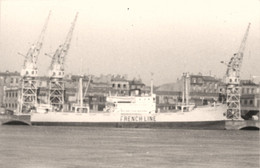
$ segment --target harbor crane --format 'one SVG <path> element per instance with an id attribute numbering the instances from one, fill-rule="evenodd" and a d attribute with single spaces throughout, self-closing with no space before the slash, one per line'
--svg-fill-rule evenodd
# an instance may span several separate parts
<path id="1" fill-rule="evenodd" d="M 40 52 L 43 44 L 45 32 L 46 32 L 47 27 L 51 13 L 51 11 L 50 11 L 44 25 L 42 30 L 38 39 L 35 43 L 32 44 L 27 53 L 24 57 L 25 57 L 24 63 L 21 72 L 22 81 L 21 86 L 21 92 L 19 112 L 21 114 L 29 114 L 34 107 L 36 106 L 37 102 L 37 87 L 38 89 L 37 82 L 38 71 L 37 62 Z"/>
<path id="2" fill-rule="evenodd" d="M 227 69 L 225 77 L 226 77 L 226 83 L 227 103 L 227 107 L 226 118 L 229 119 L 236 120 L 240 120 L 241 118 L 240 94 L 241 94 L 240 79 L 240 75 L 241 67 L 243 59 L 243 55 L 245 48 L 248 35 L 250 27 L 250 23 L 249 23 L 247 28 L 240 46 L 237 53 L 234 54 L 227 65 Z"/>
<path id="3" fill-rule="evenodd" d="M 59 46 L 52 57 L 51 65 L 49 69 L 49 79 L 50 77 L 49 86 L 49 104 L 53 107 L 54 107 L 56 111 L 60 111 L 63 110 L 65 91 L 64 76 L 65 76 L 64 72 L 65 68 L 64 66 L 66 55 L 67 55 L 69 50 L 73 32 L 76 22 L 78 14 L 79 13 L 77 13 L 73 21 L 64 43 Z"/>

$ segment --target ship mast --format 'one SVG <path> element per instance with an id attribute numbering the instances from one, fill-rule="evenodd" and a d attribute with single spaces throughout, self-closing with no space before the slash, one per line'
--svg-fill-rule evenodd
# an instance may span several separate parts
<path id="1" fill-rule="evenodd" d="M 79 81 L 79 88 L 78 92 L 79 96 L 78 104 L 80 104 L 81 109 L 83 106 L 83 93 L 82 80 L 82 76 L 80 76 Z"/>
<path id="2" fill-rule="evenodd" d="M 92 78 L 91 74 L 90 76 L 89 74 L 88 83 L 85 90 L 83 97 L 83 99 L 86 97 L 89 86 Z"/>
<path id="3" fill-rule="evenodd" d="M 181 108 L 182 112 L 184 111 L 184 107 L 186 107 L 187 110 L 189 110 L 188 107 L 189 109 L 188 105 L 189 107 L 189 82 L 188 77 L 189 79 L 189 73 L 183 73 L 183 86 L 182 97 L 182 101 Z"/>
<path id="4" fill-rule="evenodd" d="M 188 77 L 189 79 L 189 73 L 186 74 L 186 81 L 185 79 L 186 83 L 185 88 L 186 86 L 185 90 L 186 88 L 186 106 L 190 105 L 189 104 L 189 82 Z"/>
<path id="5" fill-rule="evenodd" d="M 153 95 L 153 73 L 151 71 L 151 95 Z"/>

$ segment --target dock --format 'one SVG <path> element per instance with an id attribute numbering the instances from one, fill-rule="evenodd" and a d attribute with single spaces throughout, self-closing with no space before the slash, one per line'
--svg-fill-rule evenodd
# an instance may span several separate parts
<path id="1" fill-rule="evenodd" d="M 259 130 L 260 126 L 259 125 L 260 121 L 258 120 L 228 120 L 226 121 L 225 122 L 225 129 L 228 130 Z"/>
<path id="2" fill-rule="evenodd" d="M 0 115 L 0 120 L 1 125 L 28 125 L 30 126 L 31 124 L 30 119 L 30 115 Z"/>

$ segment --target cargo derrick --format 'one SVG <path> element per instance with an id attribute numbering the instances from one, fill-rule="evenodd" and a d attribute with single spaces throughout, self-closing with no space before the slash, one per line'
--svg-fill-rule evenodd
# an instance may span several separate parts
<path id="1" fill-rule="evenodd" d="M 245 49 L 247 39 L 250 27 L 250 22 L 249 24 L 246 31 L 240 46 L 238 52 L 234 54 L 227 65 L 226 78 L 226 83 L 227 103 L 227 107 L 226 118 L 228 119 L 237 120 L 241 119 L 241 111 L 240 100 L 241 92 L 240 79 L 240 75 L 241 67 L 243 59 L 243 53 Z"/>
<path id="2" fill-rule="evenodd" d="M 64 43 L 58 47 L 53 56 L 52 55 L 52 60 L 51 65 L 49 69 L 49 104 L 53 106 L 55 111 L 61 111 L 63 110 L 65 91 L 64 76 L 65 76 L 64 72 L 65 66 L 64 68 L 65 58 L 68 53 L 73 32 L 77 18 L 77 13 L 73 21 L 70 30 L 68 33 Z"/>
<path id="3" fill-rule="evenodd" d="M 49 20 L 51 12 L 51 10 L 46 20 L 40 35 L 37 41 L 33 44 L 32 44 L 27 53 L 25 56 L 25 58 L 23 66 L 21 72 L 22 81 L 21 86 L 21 90 L 20 105 L 19 114 L 30 114 L 30 113 L 35 107 L 37 103 L 37 87 L 38 89 L 37 82 L 38 70 L 37 63 L 38 57 L 40 53 L 43 43 L 45 34 Z"/>

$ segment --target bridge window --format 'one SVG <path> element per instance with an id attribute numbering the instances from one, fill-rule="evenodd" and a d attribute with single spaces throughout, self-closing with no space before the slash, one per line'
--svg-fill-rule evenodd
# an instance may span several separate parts
<path id="1" fill-rule="evenodd" d="M 244 104 L 247 105 L 247 100 L 244 100 Z"/>
<path id="2" fill-rule="evenodd" d="M 112 87 L 115 88 L 115 84 L 112 84 Z"/>
<path id="3" fill-rule="evenodd" d="M 118 84 L 118 88 L 122 87 L 120 86 L 122 85 Z"/>
<path id="4" fill-rule="evenodd" d="M 250 100 L 250 105 L 253 105 L 253 100 Z"/>

